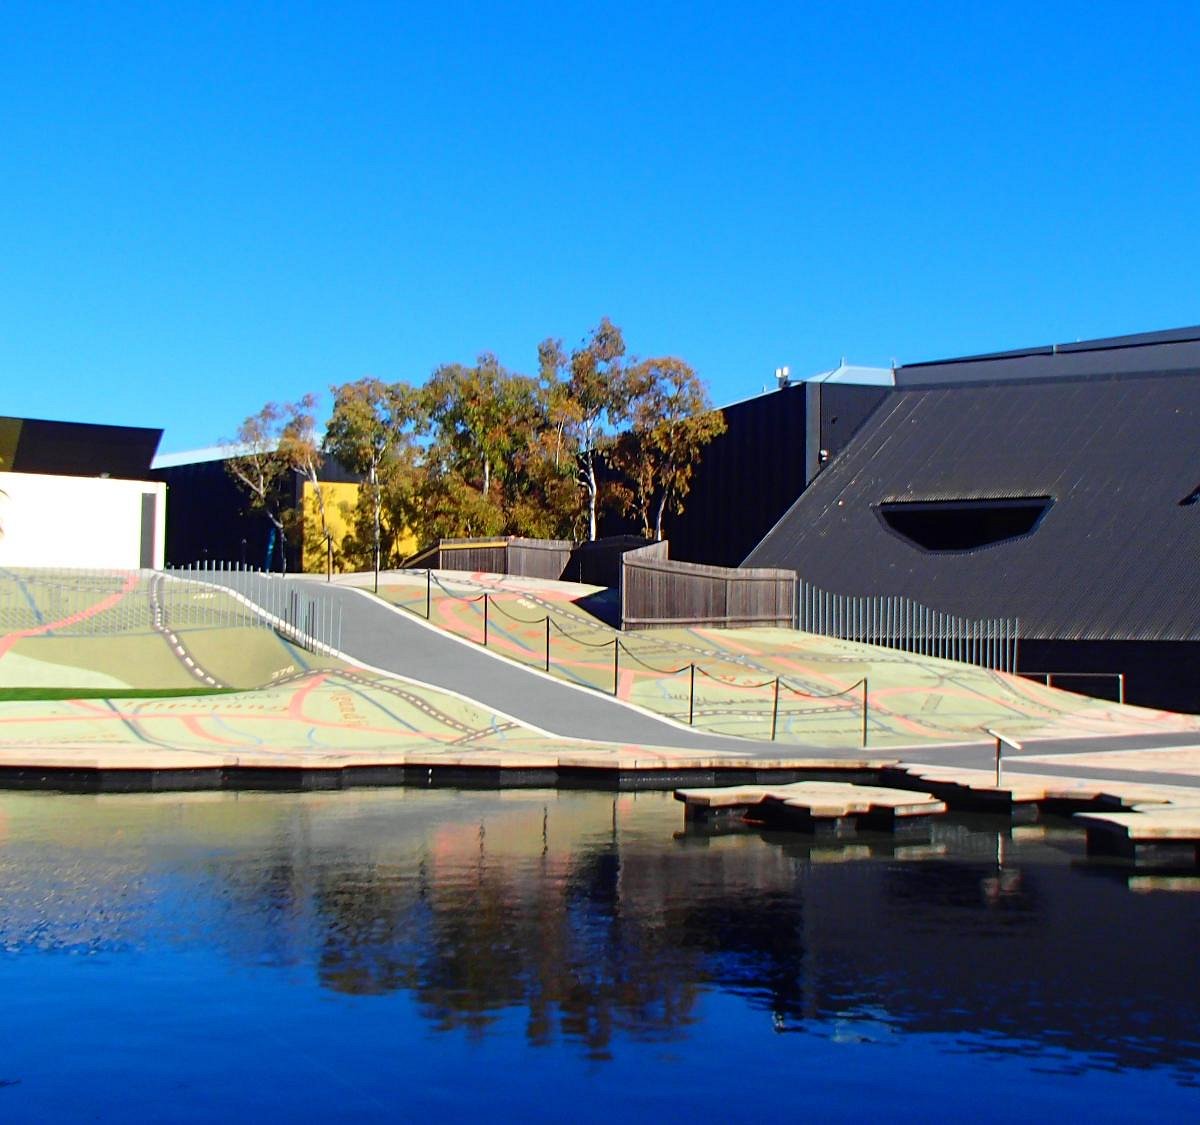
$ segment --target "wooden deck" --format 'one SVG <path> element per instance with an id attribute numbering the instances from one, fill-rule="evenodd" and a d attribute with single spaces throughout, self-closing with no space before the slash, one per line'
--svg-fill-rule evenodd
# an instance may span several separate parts
<path id="1" fill-rule="evenodd" d="M 786 785 L 755 785 L 725 788 L 677 789 L 674 797 L 685 804 L 685 815 L 692 819 L 720 816 L 739 816 L 752 823 L 768 824 L 816 834 L 838 836 L 852 835 L 861 830 L 893 832 L 927 826 L 928 819 L 947 812 L 947 804 L 930 795 L 909 790 L 836 782 L 805 781 Z"/>

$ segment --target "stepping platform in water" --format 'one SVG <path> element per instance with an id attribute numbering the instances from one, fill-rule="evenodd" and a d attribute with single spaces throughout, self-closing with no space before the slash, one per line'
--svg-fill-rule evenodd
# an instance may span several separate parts
<path id="1" fill-rule="evenodd" d="M 1078 813 L 1074 819 L 1086 828 L 1088 854 L 1113 855 L 1140 860 L 1161 860 L 1170 856 L 1200 865 L 1200 804 L 1193 806 L 1139 806 L 1134 811 L 1105 813 Z"/>
<path id="2" fill-rule="evenodd" d="M 715 816 L 739 816 L 749 821 L 820 835 L 841 837 L 865 830 L 909 833 L 927 828 L 930 817 L 946 813 L 947 804 L 931 795 L 914 791 L 845 783 L 809 781 L 777 786 L 757 785 L 725 788 L 677 789 L 674 797 L 685 804 L 685 816 L 690 819 L 702 819 Z"/>
<path id="3" fill-rule="evenodd" d="M 991 812 L 1007 815 L 1017 822 L 1036 820 L 1042 812 L 1066 815 L 1083 812 L 1116 812 L 1143 806 L 1150 807 L 1196 801 L 1196 791 L 1188 788 L 1102 779 L 1087 779 L 1003 771 L 999 784 L 991 770 L 901 762 L 898 766 L 881 768 L 880 781 L 898 786 L 909 786 L 942 799 L 956 811 Z"/>

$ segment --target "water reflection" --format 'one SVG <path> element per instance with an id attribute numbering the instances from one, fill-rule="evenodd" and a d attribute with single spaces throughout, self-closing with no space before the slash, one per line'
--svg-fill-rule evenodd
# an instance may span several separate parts
<path id="1" fill-rule="evenodd" d="M 682 810 L 665 795 L 513 794 L 383 791 L 316 795 L 224 795 L 141 797 L 0 796 L 0 945 L 12 967 L 41 956 L 205 949 L 260 972 L 287 971 L 301 988 L 350 997 L 409 996 L 430 1028 L 485 1039 L 518 1012 L 527 1044 L 571 1043 L 592 1059 L 607 1059 L 618 1041 L 685 1043 L 707 1017 L 703 998 L 716 993 L 743 997 L 778 1034 L 815 1032 L 839 1042 L 877 1042 L 922 1032 L 953 1036 L 956 1050 L 1028 1055 L 1059 1070 L 1161 1068 L 1188 1084 L 1200 1073 L 1200 981 L 1193 954 L 1200 936 L 1200 894 L 1135 894 L 1126 869 L 1087 863 L 1079 834 L 1061 829 L 1015 829 L 984 821 L 945 825 L 926 842 L 871 841 L 829 848 L 781 832 L 682 830 Z"/>

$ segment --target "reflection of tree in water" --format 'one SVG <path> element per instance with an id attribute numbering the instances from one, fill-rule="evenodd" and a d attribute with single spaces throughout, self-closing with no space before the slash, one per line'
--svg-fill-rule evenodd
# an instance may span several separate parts
<path id="1" fill-rule="evenodd" d="M 870 1037 L 885 1030 L 956 1035 L 973 1050 L 1030 1050 L 1053 1062 L 1062 1052 L 1084 1052 L 1094 1065 L 1194 1067 L 1200 1053 L 1196 1029 L 1200 977 L 1190 951 L 1200 934 L 1196 896 L 1132 896 L 1121 878 L 1090 877 L 1064 863 L 986 861 L 978 848 L 966 860 L 882 858 L 863 862 L 826 862 L 815 847 L 748 839 L 725 846 L 676 848 L 659 840 L 624 841 L 592 835 L 538 856 L 525 835 L 508 851 L 483 847 L 483 830 L 458 825 L 436 844 L 430 836 L 388 864 L 340 841 L 311 852 L 297 839 L 259 866 L 233 897 L 261 929 L 272 948 L 308 959 L 314 942 L 321 981 L 337 991 L 362 994 L 409 993 L 432 1026 L 482 1036 L 505 1015 L 524 1013 L 527 1041 L 543 1046 L 564 1038 L 603 1058 L 613 1040 L 673 1037 L 696 1019 L 702 992 L 714 988 L 744 996 L 779 1030 L 833 1028 Z"/>
<path id="2" fill-rule="evenodd" d="M 582 1043 L 595 1055 L 603 1056 L 616 1030 L 641 1040 L 665 1035 L 689 1021 L 698 990 L 695 964 L 681 965 L 678 948 L 660 923 L 621 911 L 617 891 L 620 863 L 615 850 L 588 850 L 575 855 L 563 872 L 544 872 L 537 863 L 484 863 L 431 878 L 377 869 L 363 882 L 360 870 L 322 869 L 315 905 L 325 928 L 318 969 L 325 984 L 340 991 L 365 994 L 410 989 L 426 1016 L 439 1030 L 464 1029 L 479 1035 L 506 1009 L 527 1009 L 526 1037 L 534 1044 L 551 1044 L 557 1033 Z"/>

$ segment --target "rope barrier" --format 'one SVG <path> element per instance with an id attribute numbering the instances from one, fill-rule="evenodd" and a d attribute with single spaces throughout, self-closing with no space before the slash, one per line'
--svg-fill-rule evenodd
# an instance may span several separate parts
<path id="1" fill-rule="evenodd" d="M 492 603 L 493 607 L 499 610 L 503 615 L 511 620 L 524 624 L 540 624 L 548 619 L 548 615 L 533 619 L 527 619 L 513 614 L 504 609 L 489 592 L 488 596 L 492 596 Z"/>
<path id="2" fill-rule="evenodd" d="M 470 598 L 455 594 L 427 570 L 427 583 L 436 582 L 440 589 L 452 598 L 467 603 L 484 601 L 484 647 L 488 641 L 488 610 L 493 604 L 508 620 L 527 625 L 545 624 L 545 646 L 544 669 L 548 673 L 551 667 L 551 626 L 564 638 L 585 648 L 601 649 L 613 643 L 613 696 L 617 696 L 619 688 L 619 658 L 622 651 L 637 664 L 651 672 L 664 677 L 676 676 L 686 671 L 690 672 L 688 723 L 694 725 L 695 703 L 695 679 L 697 671 L 711 681 L 733 689 L 760 690 L 770 687 L 774 688 L 770 739 L 774 742 L 777 732 L 780 690 L 785 689 L 797 697 L 816 700 L 841 698 L 862 688 L 862 745 L 866 747 L 868 730 L 868 685 L 866 677 L 837 692 L 817 693 L 805 691 L 776 676 L 761 682 L 747 683 L 715 675 L 692 661 L 675 669 L 664 669 L 648 663 L 625 645 L 618 635 L 602 642 L 588 642 L 569 632 L 549 615 L 531 619 L 512 614 L 496 602 L 492 590 Z"/>
<path id="3" fill-rule="evenodd" d="M 825 693 L 817 693 L 805 692 L 788 684 L 786 680 L 780 679 L 781 686 L 796 695 L 813 699 L 831 699 L 850 694 L 863 686 L 865 679 L 861 679 L 845 689 L 837 692 Z"/>
<path id="4" fill-rule="evenodd" d="M 606 648 L 611 644 L 620 644 L 619 639 L 615 636 L 602 642 L 594 643 L 582 640 L 574 634 L 569 633 L 556 621 L 548 616 L 547 619 L 560 634 L 567 639 L 584 647 L 591 648 Z"/>
<path id="5" fill-rule="evenodd" d="M 668 670 L 657 668 L 652 665 L 648 664 L 628 649 L 629 648 L 617 638 L 618 648 L 629 656 L 637 663 L 650 670 L 665 676 L 671 676 L 679 674 L 693 665 L 690 663 L 674 670 Z"/>
<path id="6" fill-rule="evenodd" d="M 441 589 L 448 596 L 457 600 L 469 603 L 478 602 L 489 596 L 488 592 L 472 597 L 456 594 L 443 584 L 436 576 L 432 576 L 432 582 L 437 584 Z"/>
<path id="7" fill-rule="evenodd" d="M 777 682 L 775 677 L 762 683 L 748 684 L 730 680 L 716 676 L 706 671 L 703 667 L 697 666 L 697 670 L 703 675 L 709 679 L 727 686 L 750 689 L 759 689 L 773 685 Z"/>

